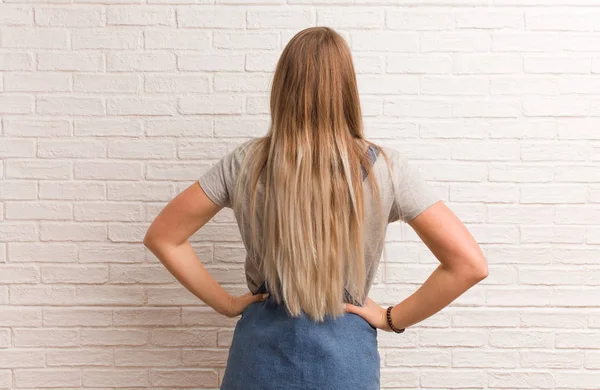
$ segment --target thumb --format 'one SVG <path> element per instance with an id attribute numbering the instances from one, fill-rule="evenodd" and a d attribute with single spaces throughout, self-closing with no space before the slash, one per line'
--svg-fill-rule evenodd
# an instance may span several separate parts
<path id="1" fill-rule="evenodd" d="M 262 294 L 257 294 L 253 296 L 252 302 L 258 302 L 263 301 L 268 298 L 270 294 L 268 293 L 264 293 Z"/>
<path id="2" fill-rule="evenodd" d="M 356 314 L 360 315 L 362 312 L 363 308 L 349 303 L 345 303 L 345 311 Z"/>

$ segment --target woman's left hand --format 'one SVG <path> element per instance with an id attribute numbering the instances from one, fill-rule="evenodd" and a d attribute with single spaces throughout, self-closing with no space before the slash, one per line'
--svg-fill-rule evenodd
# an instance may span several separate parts
<path id="1" fill-rule="evenodd" d="M 268 293 L 260 294 L 254 294 L 250 291 L 240 296 L 230 296 L 230 303 L 228 309 L 225 314 L 226 316 L 231 318 L 240 315 L 245 308 L 251 304 L 257 302 L 263 301 L 267 299 L 269 295 Z"/>

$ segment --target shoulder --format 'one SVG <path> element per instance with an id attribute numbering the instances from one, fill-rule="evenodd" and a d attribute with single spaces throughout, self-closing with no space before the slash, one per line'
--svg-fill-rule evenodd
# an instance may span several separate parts
<path id="1" fill-rule="evenodd" d="M 254 138 L 235 144 L 223 158 L 230 164 L 231 164 L 232 168 L 238 168 L 243 162 L 246 157 L 252 149 L 258 139 L 259 138 Z"/>
<path id="2" fill-rule="evenodd" d="M 382 167 L 386 167 L 386 163 L 384 155 L 388 158 L 389 162 L 389 167 L 396 175 L 400 174 L 410 168 L 411 166 L 410 160 L 407 153 L 399 149 L 388 146 L 377 145 L 383 153 L 379 153 L 380 157 L 378 160 L 381 160 L 380 163 Z"/>

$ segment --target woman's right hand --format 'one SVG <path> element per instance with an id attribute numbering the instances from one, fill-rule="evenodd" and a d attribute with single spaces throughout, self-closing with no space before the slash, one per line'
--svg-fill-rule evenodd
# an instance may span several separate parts
<path id="1" fill-rule="evenodd" d="M 359 306 L 347 303 L 345 305 L 345 311 L 353 313 L 359 315 L 375 328 L 390 332 L 392 331 L 387 321 L 387 316 L 386 309 L 374 302 L 371 298 L 367 297 L 363 306 Z"/>

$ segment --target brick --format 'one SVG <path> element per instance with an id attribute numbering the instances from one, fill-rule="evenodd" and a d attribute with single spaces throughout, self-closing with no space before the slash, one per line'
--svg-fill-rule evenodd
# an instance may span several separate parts
<path id="1" fill-rule="evenodd" d="M 8 161 L 7 161 L 5 173 L 7 178 L 32 179 L 39 179 L 43 180 L 56 179 L 71 179 L 72 162 L 65 160 L 17 159 L 13 159 Z"/>
<path id="2" fill-rule="evenodd" d="M 278 39 L 277 35 L 273 33 L 247 33 L 227 32 L 215 31 L 213 38 L 213 43 L 215 47 L 223 49 L 274 49 L 277 47 Z"/>
<path id="3" fill-rule="evenodd" d="M 554 56 L 550 57 L 532 56 L 526 56 L 524 60 L 524 69 L 525 73 L 534 73 L 570 74 L 589 74 L 591 71 L 591 57 L 581 57 L 577 56 L 573 57 L 558 57 Z"/>
<path id="4" fill-rule="evenodd" d="M 151 98 L 109 98 L 107 101 L 107 113 L 110 115 L 173 115 L 175 111 L 175 100 L 171 98 Z"/>
<path id="5" fill-rule="evenodd" d="M 526 142 L 521 145 L 521 160 L 526 161 L 585 161 L 590 152 L 589 145 L 581 144 L 574 142 L 565 142 L 561 143 L 547 142 Z"/>
<path id="6" fill-rule="evenodd" d="M 176 283 L 176 279 L 161 265 L 151 265 L 143 266 L 126 264 L 122 265 L 115 264 L 110 267 L 111 274 L 110 279 L 111 283 L 126 284 L 146 283 L 155 284 L 171 284 Z M 167 287 L 171 289 L 175 287 Z M 124 314 L 127 318 L 127 313 Z"/>
<path id="7" fill-rule="evenodd" d="M 114 311 L 113 316 L 113 321 L 116 326 L 172 326 L 180 324 L 180 310 L 177 308 L 137 308 L 133 309 L 119 309 Z"/>
<path id="8" fill-rule="evenodd" d="M 226 28 L 245 28 L 245 10 L 238 7 L 219 7 L 209 6 L 207 7 L 183 7 L 177 9 L 177 23 L 180 28 L 213 28 L 217 29 Z"/>
<path id="9" fill-rule="evenodd" d="M 492 11 L 484 10 L 473 10 L 459 11 L 456 16 L 456 28 L 481 29 L 522 29 L 524 26 L 524 17 L 522 12 L 511 11 L 507 12 L 496 9 Z"/>
<path id="10" fill-rule="evenodd" d="M 14 329 L 14 347 L 73 347 L 77 346 L 78 331 L 75 329 Z"/>
<path id="11" fill-rule="evenodd" d="M 143 329 L 116 329 L 82 328 L 80 336 L 81 344 L 85 346 L 103 346 L 103 347 L 112 345 L 117 346 L 122 345 L 131 347 L 132 346 L 143 345 L 147 343 L 150 331 Z"/>
<path id="12" fill-rule="evenodd" d="M 5 5 L 3 8 L 3 12 L 0 16 L 0 26 L 23 26 L 32 25 L 33 21 L 33 9 L 21 6 L 20 6 Z"/>
<path id="13" fill-rule="evenodd" d="M 31 200 L 37 198 L 37 188 L 36 183 L 32 180 L 4 180 L 2 188 L 0 188 L 0 198 L 5 199 L 12 199 Z"/>
<path id="14" fill-rule="evenodd" d="M 48 348 L 46 355 L 46 359 L 48 366 L 67 366 L 71 367 L 96 366 L 112 366 L 113 362 L 113 352 L 109 350 L 100 348 L 95 349 L 91 348 L 65 349 L 58 348 L 54 349 Z"/>
<path id="15" fill-rule="evenodd" d="M 162 119 L 148 119 L 145 124 L 146 135 L 151 137 L 170 136 L 193 136 L 191 137 L 204 136 L 211 137 L 213 134 L 213 130 L 214 126 L 212 118 L 208 117 L 198 117 L 191 119 L 180 119 L 178 117 L 166 120 Z"/>
<path id="16" fill-rule="evenodd" d="M 36 103 L 36 110 L 38 114 L 53 115 L 90 115 L 95 116 L 104 115 L 104 102 L 102 98 L 84 97 L 38 97 Z"/>
<path id="17" fill-rule="evenodd" d="M 32 57 L 29 53 L 6 52 L 4 53 L 0 53 L 0 70 L 5 71 L 18 71 L 31 70 L 32 66 Z"/>
<path id="18" fill-rule="evenodd" d="M 548 117 L 556 117 L 587 116 L 589 113 L 591 108 L 589 99 L 585 99 L 577 97 L 572 97 L 568 98 L 564 97 L 543 97 L 529 98 L 530 97 L 523 99 L 523 112 L 525 116 Z"/>
<path id="19" fill-rule="evenodd" d="M 421 94 L 426 95 L 487 95 L 489 92 L 489 80 L 487 77 L 469 76 L 456 77 L 456 76 L 449 77 L 445 76 L 426 76 L 421 77 Z"/>
<path id="20" fill-rule="evenodd" d="M 429 54 L 427 55 L 388 55 L 386 64 L 387 64 L 386 70 L 388 73 L 441 74 L 451 73 L 453 65 L 452 57 L 445 55 Z"/>
<path id="21" fill-rule="evenodd" d="M 79 30 L 75 29 L 72 32 L 72 49 L 78 49 L 138 49 L 142 47 L 142 37 L 140 31 L 130 30 L 121 30 L 114 28 L 105 28 L 101 29 L 83 29 Z"/>
<path id="22" fill-rule="evenodd" d="M 35 22 L 40 26 L 69 27 L 98 27 L 104 24 L 101 7 L 93 7 L 89 6 L 86 8 L 35 8 Z"/>
<path id="23" fill-rule="evenodd" d="M 548 184 L 544 185 L 540 185 L 524 186 L 521 190 L 521 203 L 537 203 L 544 204 L 567 203 L 584 203 L 586 198 L 586 193 L 585 189 L 578 185 L 558 184 Z"/>
<path id="24" fill-rule="evenodd" d="M 140 164 L 136 162 L 122 162 L 114 161 L 91 162 L 79 161 L 75 163 L 74 170 L 74 176 L 76 179 L 105 180 L 140 180 L 142 177 L 142 168 Z"/>
<path id="25" fill-rule="evenodd" d="M 360 55 L 361 56 L 354 56 L 353 61 L 354 61 L 355 71 L 358 74 L 379 74 L 383 72 L 385 66 L 384 64 L 384 60 L 381 56 L 375 55 L 368 55 L 364 56 Z M 272 69 L 276 68 L 275 67 L 276 61 L 273 61 L 273 65 Z M 267 68 L 266 70 L 271 70 L 271 68 Z"/>
<path id="26" fill-rule="evenodd" d="M 20 48 L 43 49 L 68 49 L 68 32 L 63 29 L 34 29 L 15 27 L 11 27 L 3 29 L 1 40 L 2 46 L 8 48 Z"/>
<path id="27" fill-rule="evenodd" d="M 90 224 L 71 222 L 47 222 L 40 225 L 40 241 L 104 241 L 106 238 L 106 227 L 100 224 Z"/>
<path id="28" fill-rule="evenodd" d="M 175 16 L 174 11 L 166 7 L 164 8 L 142 7 L 114 6 L 106 8 L 106 19 L 108 25 L 131 26 L 173 26 L 175 23 Z"/>
<path id="29" fill-rule="evenodd" d="M 209 32 L 189 30 L 152 29 L 144 31 L 144 45 L 145 49 L 182 49 L 205 50 L 209 48 L 210 42 L 210 37 Z M 214 39 L 216 40 L 216 35 Z"/>
<path id="30" fill-rule="evenodd" d="M 313 11 L 305 9 L 274 9 L 266 10 L 249 10 L 246 17 L 247 21 L 246 25 L 248 29 L 294 28 L 298 29 L 315 25 L 316 23 L 314 13 Z M 321 13 L 318 13 L 318 20 L 323 20 L 320 18 L 327 18 L 327 11 L 316 11 L 319 12 L 325 12 L 325 14 Z"/>
<path id="31" fill-rule="evenodd" d="M 82 119 L 74 121 L 74 134 L 77 136 L 111 136 L 134 137 L 144 134 L 141 121 L 134 119 L 117 119 L 112 118 L 108 119 Z"/>
<path id="32" fill-rule="evenodd" d="M 559 94 L 560 86 L 555 80 L 546 76 L 528 76 L 513 75 L 509 76 L 500 76 L 492 79 L 490 83 L 490 93 L 493 95 L 518 95 L 523 96 L 536 94 L 539 95 L 555 95 Z"/>
<path id="33" fill-rule="evenodd" d="M 221 117 L 215 117 L 215 134 L 221 137 L 257 136 L 264 134 L 265 130 L 268 126 L 269 121 L 265 118 L 257 118 L 253 117 L 243 118 L 228 116 Z"/>
<path id="34" fill-rule="evenodd" d="M 347 9 L 343 13 L 338 10 L 340 9 L 321 9 L 317 10 L 317 25 L 323 25 L 330 26 L 334 28 L 339 28 L 366 29 L 371 28 L 375 29 L 379 28 L 384 24 L 385 16 L 383 9 L 371 8 L 362 8 Z M 285 26 L 277 26 L 281 28 Z"/>
<path id="35" fill-rule="evenodd" d="M 179 351 L 175 350 L 166 350 L 156 349 L 148 350 L 126 349 L 120 349 L 115 351 L 115 366 L 121 367 L 136 366 L 142 365 L 145 367 L 169 367 L 181 365 L 181 355 Z M 201 365 L 206 363 L 199 362 L 200 366 Z"/>
<path id="36" fill-rule="evenodd" d="M 265 92 L 270 90 L 270 84 L 272 80 L 272 76 L 268 74 L 245 75 L 229 73 L 220 73 L 215 75 L 214 80 L 214 87 L 215 91 L 229 91 L 252 92 Z"/>
<path id="37" fill-rule="evenodd" d="M 148 375 L 148 369 L 83 369 L 81 373 L 83 386 L 88 387 L 100 387 L 104 386 L 119 387 L 147 387 L 149 384 Z"/>
<path id="38" fill-rule="evenodd" d="M 71 77 L 68 73 L 55 72 L 37 72 L 33 73 L 7 73 L 4 77 L 4 91 L 9 92 L 66 92 L 71 90 Z"/>
<path id="39" fill-rule="evenodd" d="M 529 224 L 544 223 L 551 224 L 554 220 L 554 214 L 551 209 L 543 205 L 509 205 L 505 204 L 493 205 L 489 204 L 487 208 L 488 210 L 488 214 L 487 221 L 493 223 L 508 223 Z"/>
<path id="40" fill-rule="evenodd" d="M 146 71 L 168 71 L 176 69 L 176 59 L 175 54 L 167 52 L 144 52 L 134 53 L 126 52 L 120 53 L 116 52 L 108 53 L 107 60 L 107 70 L 113 72 Z"/>
<path id="41" fill-rule="evenodd" d="M 512 387 L 517 387 L 523 389 L 531 388 L 540 389 L 552 389 L 555 385 L 555 380 L 551 373 L 528 371 L 522 371 L 518 372 L 488 372 L 488 385 L 493 388 L 498 387 L 502 388 L 507 386 Z"/>
<path id="42" fill-rule="evenodd" d="M 135 93 L 141 90 L 141 75 L 129 75 L 93 74 L 75 74 L 73 77 L 73 90 L 77 92 L 106 93 Z"/>
<path id="43" fill-rule="evenodd" d="M 439 99 L 432 100 L 396 98 L 384 101 L 384 114 L 392 116 L 407 117 L 441 118 L 450 117 L 452 113 L 450 103 Z"/>
<path id="44" fill-rule="evenodd" d="M 5 96 L 0 96 L 0 114 L 27 114 L 32 112 L 33 108 L 33 101 L 32 97 L 19 95 L 15 96 L 6 96 L 6 93 Z"/>
<path id="45" fill-rule="evenodd" d="M 388 9 L 386 13 L 386 26 L 393 30 L 408 30 L 412 31 L 419 30 L 450 30 L 454 28 L 455 24 L 455 16 L 450 12 L 423 11 L 406 9 L 398 10 Z"/>
<path id="46" fill-rule="evenodd" d="M 168 201 L 176 195 L 171 184 L 165 183 L 141 183 L 110 183 L 107 187 L 107 199 L 114 201 Z"/>
<path id="47" fill-rule="evenodd" d="M 104 68 L 104 58 L 102 53 L 78 51 L 76 55 L 68 52 L 62 52 L 58 55 L 54 52 L 42 52 L 37 54 L 37 70 L 58 71 L 102 71 Z"/>
<path id="48" fill-rule="evenodd" d="M 501 348 L 552 348 L 554 345 L 554 333 L 549 331 L 513 330 L 494 330 L 490 332 L 490 338 L 489 342 L 490 346 Z"/>
<path id="49" fill-rule="evenodd" d="M 419 90 L 419 80 L 418 76 L 410 75 L 378 75 L 374 76 L 370 75 L 360 75 L 357 79 L 359 90 L 361 93 L 370 94 L 417 94 Z"/>
<path id="50" fill-rule="evenodd" d="M 244 71 L 244 55 L 238 54 L 194 54 L 180 53 L 177 59 L 178 69 L 182 71 Z M 264 60 L 264 55 L 261 54 L 256 56 L 263 60 L 256 62 L 262 64 Z"/>
<path id="51" fill-rule="evenodd" d="M 131 223 L 127 224 L 113 224 L 109 225 L 108 237 L 110 241 L 117 242 L 141 242 L 147 230 L 146 225 L 138 223 Z"/>
<path id="52" fill-rule="evenodd" d="M 10 157 L 34 157 L 35 153 L 35 146 L 33 140 L 19 139 L 4 139 L 0 147 L 0 156 L 5 158 Z"/>
<path id="53" fill-rule="evenodd" d="M 418 35 L 413 32 L 389 32 L 361 31 L 359 32 L 353 32 L 351 36 L 352 49 L 358 51 L 370 51 L 393 52 L 418 52 Z"/>
<path id="54" fill-rule="evenodd" d="M 554 170 L 547 167 L 515 165 L 505 165 L 503 166 L 494 166 L 490 167 L 489 178 L 487 179 L 491 182 L 516 182 L 525 183 L 548 182 L 554 181 Z"/>
<path id="55" fill-rule="evenodd" d="M 172 75 L 166 74 L 146 74 L 144 88 L 147 93 L 176 94 L 188 92 L 193 93 L 207 93 L 211 92 L 211 87 L 212 81 L 209 75 L 203 74 L 188 74 L 182 75 L 176 74 Z"/>
<path id="56" fill-rule="evenodd" d="M 151 370 L 149 374 L 151 384 L 155 387 L 167 386 L 184 387 L 191 386 L 195 383 L 202 383 L 208 386 L 217 386 L 218 380 L 218 375 L 215 370 L 199 369 L 160 370 L 156 369 L 157 370 Z"/>
<path id="57" fill-rule="evenodd" d="M 73 244 L 41 243 L 11 243 L 10 248 L 11 249 L 10 258 L 11 262 L 72 262 L 76 260 L 77 256 L 77 247 Z"/>
<path id="58" fill-rule="evenodd" d="M 487 142 L 469 141 L 467 142 L 460 142 L 451 146 L 451 158 L 454 160 L 477 161 L 519 161 L 520 148 L 518 143 L 514 142 Z M 504 163 L 502 166 L 506 166 Z"/>
<path id="59" fill-rule="evenodd" d="M 491 39 L 490 34 L 483 32 L 457 32 L 425 32 L 421 34 L 420 39 L 421 52 L 470 52 L 487 51 L 491 46 Z"/>
<path id="60" fill-rule="evenodd" d="M 437 387 L 444 386 L 448 388 L 472 388 L 483 387 L 486 382 L 485 376 L 483 372 L 465 372 L 433 371 L 424 369 L 420 371 L 420 382 L 425 387 Z"/>
<path id="61" fill-rule="evenodd" d="M 243 101 L 242 97 L 230 96 L 204 95 L 205 96 L 179 98 L 178 103 L 179 111 L 183 114 L 230 114 L 243 112 Z"/>
<path id="62" fill-rule="evenodd" d="M 542 9 L 525 12 L 526 29 L 536 31 L 593 31 L 596 25 L 599 16 L 598 12 L 591 12 L 587 10 L 576 11 L 564 9 L 560 11 L 543 11 Z"/>
<path id="63" fill-rule="evenodd" d="M 152 159 L 174 159 L 176 156 L 174 142 L 169 140 L 161 141 L 157 140 L 147 141 L 140 140 L 138 141 L 110 141 L 108 144 L 108 157 L 120 159 Z"/>
<path id="64" fill-rule="evenodd" d="M 454 71 L 459 74 L 504 74 L 521 73 L 523 69 L 523 60 L 521 56 L 509 54 L 456 54 L 454 57 Z"/>
<path id="65" fill-rule="evenodd" d="M 521 104 L 515 101 L 509 100 L 503 100 L 485 101 L 481 100 L 477 101 L 465 101 L 461 102 L 455 102 L 452 107 L 452 112 L 454 117 L 479 118 L 514 118 L 519 116 L 521 112 Z"/>
<path id="66" fill-rule="evenodd" d="M 91 221 L 106 222 L 115 221 L 132 222 L 141 221 L 143 218 L 143 211 L 141 205 L 133 206 L 129 204 L 120 204 L 96 202 L 92 203 L 77 203 L 74 207 L 74 221 Z"/>
<path id="67" fill-rule="evenodd" d="M 36 202 L 26 201 L 22 202 L 14 201 L 5 203 L 5 209 L 6 219 L 21 220 L 67 220 L 73 217 L 72 209 L 71 205 L 52 202 Z"/>

